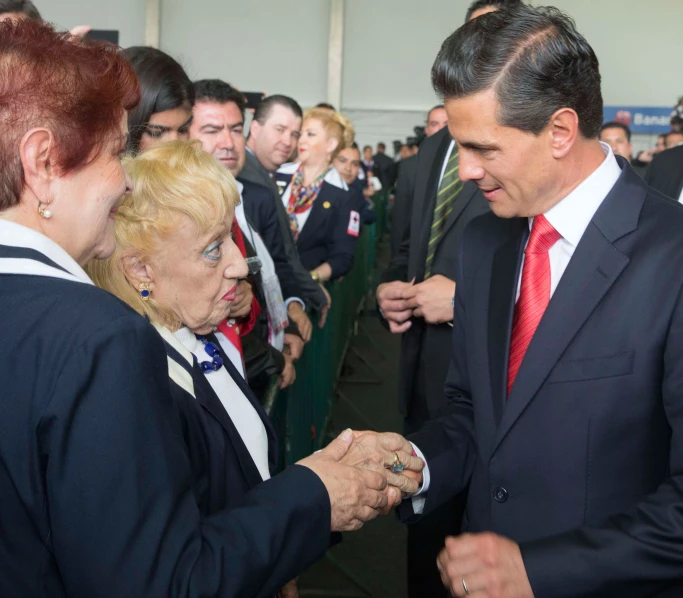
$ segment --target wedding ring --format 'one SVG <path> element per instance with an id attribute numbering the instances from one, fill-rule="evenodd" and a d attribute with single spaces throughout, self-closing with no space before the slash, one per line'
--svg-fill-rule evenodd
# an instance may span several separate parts
<path id="1" fill-rule="evenodd" d="M 394 452 L 394 460 L 391 467 L 392 472 L 397 473 L 401 473 L 404 469 L 404 464 L 402 464 L 400 460 L 397 452 Z"/>
<path id="2" fill-rule="evenodd" d="M 466 582 L 464 577 L 462 577 L 462 584 L 466 595 L 470 595 L 468 594 L 470 593 Z"/>

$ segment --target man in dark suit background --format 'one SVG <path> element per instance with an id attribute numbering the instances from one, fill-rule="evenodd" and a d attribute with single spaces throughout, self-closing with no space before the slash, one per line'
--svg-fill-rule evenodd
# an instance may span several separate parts
<path id="1" fill-rule="evenodd" d="M 373 157 L 373 161 L 375 168 L 374 175 L 377 176 L 382 184 L 383 188 L 388 189 L 392 187 L 395 181 L 395 161 L 390 157 L 386 155 L 386 146 L 384 142 L 379 142 L 377 145 L 377 152 Z"/>
<path id="2" fill-rule="evenodd" d="M 404 236 L 409 235 L 413 196 L 415 187 L 415 180 L 417 172 L 417 153 L 399 162 L 398 167 L 398 175 L 395 190 L 395 197 L 392 216 L 392 224 L 390 238 L 392 260 L 397 254 Z M 447 116 L 443 104 L 434 107 L 428 112 L 424 135 L 428 138 L 447 126 Z"/>
<path id="3" fill-rule="evenodd" d="M 457 180 L 457 161 L 449 165 L 450 160 L 457 160 L 457 147 L 445 127 L 424 141 L 417 156 L 417 165 L 409 227 L 404 229 L 400 247 L 383 276 L 377 291 L 378 304 L 391 331 L 402 336 L 398 405 L 404 419 L 404 432 L 410 434 L 420 429 L 425 422 L 439 413 L 446 403 L 443 390 L 450 361 L 457 250 L 464 229 L 472 219 L 489 211 L 488 204 L 475 185 Z M 435 564 L 436 557 L 441 549 L 445 535 L 459 533 L 465 498 L 461 496 L 450 500 L 408 528 L 408 589 L 411 597 L 432 596 L 447 596 Z M 517 4 L 519 0 L 475 0 L 468 8 L 466 19 L 471 20 L 509 4 Z M 446 202 L 446 214 L 439 210 Z"/>
<path id="4" fill-rule="evenodd" d="M 680 202 L 683 198 L 683 146 L 678 146 L 663 152 L 654 157 L 645 174 L 645 180 L 650 186 L 671 198 Z"/>
<path id="5" fill-rule="evenodd" d="M 273 203 L 272 207 L 276 214 L 288 261 L 289 261 L 297 284 L 300 290 L 300 296 L 312 309 L 326 315 L 330 302 L 330 298 L 326 291 L 312 279 L 309 273 L 301 264 L 290 229 L 289 218 L 280 197 L 280 193 L 272 177 L 273 173 L 288 160 L 296 148 L 301 128 L 303 112 L 297 102 L 291 98 L 281 95 L 267 96 L 256 109 L 250 128 L 244 165 L 239 175 L 239 179 L 267 187 L 272 193 Z"/>
<path id="6" fill-rule="evenodd" d="M 683 361 L 683 208 L 649 187 L 597 137 L 603 117 L 598 58 L 570 19 L 556 9 L 521 6 L 475 19 L 453 34 L 443 45 L 432 72 L 433 84 L 445 101 L 450 131 L 459 144 L 461 179 L 476 182 L 494 211 L 475 220 L 466 228 L 457 260 L 453 352 L 446 386 L 447 408 L 409 439 L 426 462 L 421 493 L 399 508 L 403 520 L 415 519 L 468 487 L 465 535 L 448 539 L 438 561 L 443 581 L 454 595 L 508 598 L 572 598 L 580 596 L 683 596 Z"/>

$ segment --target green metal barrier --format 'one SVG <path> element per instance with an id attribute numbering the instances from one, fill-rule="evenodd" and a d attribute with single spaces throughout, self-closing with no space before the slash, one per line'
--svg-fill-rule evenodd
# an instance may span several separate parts
<path id="1" fill-rule="evenodd" d="M 326 285 L 333 301 L 325 327 L 321 330 L 315 321 L 311 340 L 306 345 L 302 358 L 297 364 L 297 379 L 292 387 L 279 393 L 274 384 L 265 399 L 264 405 L 273 422 L 280 441 L 280 466 L 289 465 L 321 448 L 324 433 L 330 414 L 337 383 L 358 316 L 372 287 L 377 241 L 386 228 L 387 194 L 382 191 L 373 197 L 378 218 L 376 224 L 364 226 L 357 244 L 354 267 L 345 278 Z"/>

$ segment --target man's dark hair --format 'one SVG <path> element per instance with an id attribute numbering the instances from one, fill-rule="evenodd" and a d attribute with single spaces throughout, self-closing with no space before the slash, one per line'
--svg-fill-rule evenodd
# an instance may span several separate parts
<path id="1" fill-rule="evenodd" d="M 369 145 L 365 145 L 363 148 L 363 151 L 367 150 L 365 149 L 370 149 L 372 151 L 373 148 Z"/>
<path id="2" fill-rule="evenodd" d="M 247 105 L 247 101 L 243 93 L 224 81 L 217 79 L 205 79 L 194 82 L 195 98 L 195 102 L 206 102 L 224 104 L 231 102 L 235 103 L 240 110 L 243 117 Z"/>
<path id="3" fill-rule="evenodd" d="M 0 0 L 0 14 L 9 14 L 7 13 L 23 14 L 33 20 L 42 21 L 42 17 L 34 4 L 29 0 Z"/>
<path id="4" fill-rule="evenodd" d="M 330 110 L 336 112 L 336 110 L 334 106 L 329 103 L 325 102 L 320 102 L 314 107 L 318 108 L 322 108 Z"/>
<path id="5" fill-rule="evenodd" d="M 623 123 L 617 122 L 611 121 L 613 122 L 608 122 L 602 125 L 600 129 L 600 133 L 607 129 L 613 128 L 617 128 L 623 130 L 629 142 L 631 141 L 631 131 L 629 127 Z"/>
<path id="6" fill-rule="evenodd" d="M 446 100 L 465 97 L 490 89 L 495 92 L 499 105 L 497 119 L 500 124 L 538 135 L 548 124 L 553 113 L 562 108 L 571 108 L 578 114 L 580 131 L 585 138 L 596 138 L 603 120 L 603 104 L 600 85 L 601 81 L 598 60 L 593 50 L 583 36 L 579 34 L 572 19 L 553 7 L 532 7 L 521 4 L 503 10 L 490 13 L 468 22 L 445 40 L 432 67 L 432 83 L 438 95 Z"/>
<path id="7" fill-rule="evenodd" d="M 380 142 L 378 143 L 377 144 L 377 150 L 382 152 L 386 151 L 386 146 L 384 142 Z"/>
<path id="8" fill-rule="evenodd" d="M 287 96 L 281 95 L 274 95 L 265 97 L 257 106 L 254 113 L 254 119 L 262 125 L 268 120 L 274 106 L 282 106 L 288 109 L 298 117 L 303 119 L 303 111 L 299 104 L 293 99 Z"/>
<path id="9" fill-rule="evenodd" d="M 511 6 L 522 4 L 522 0 L 474 0 L 470 5 L 467 10 L 465 22 L 468 22 L 476 11 L 490 7 L 494 7 L 497 9 L 502 9 Z"/>
<path id="10" fill-rule="evenodd" d="M 127 149 L 133 152 L 139 151 L 140 140 L 148 125 L 153 114 L 182 107 L 192 108 L 195 96 L 192 83 L 181 65 L 169 55 L 155 48 L 143 46 L 136 46 L 124 50 L 122 54 L 134 68 L 139 80 L 142 94 L 140 103 L 128 114 L 129 137 Z"/>

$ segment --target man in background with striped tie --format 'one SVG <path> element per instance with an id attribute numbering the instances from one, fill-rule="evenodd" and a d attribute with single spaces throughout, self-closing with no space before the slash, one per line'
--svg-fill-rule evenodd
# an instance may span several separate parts
<path id="1" fill-rule="evenodd" d="M 418 154 L 409 235 L 404 235 L 398 254 L 394 256 L 377 290 L 377 299 L 383 319 L 393 333 L 402 335 L 402 342 L 399 384 L 399 409 L 404 416 L 404 432 L 411 435 L 445 406 L 444 386 L 450 361 L 457 250 L 464 229 L 472 219 L 489 211 L 488 204 L 474 183 L 462 181 L 459 176 L 459 151 L 448 130 L 444 128 L 424 141 Z M 446 596 L 434 559 L 442 547 L 445 535 L 459 533 L 462 516 L 464 497 L 456 497 L 408 528 L 408 589 L 410 598 Z M 518 0 L 475 0 L 467 10 L 466 20 L 470 21 L 482 15 L 520 2 Z"/>

